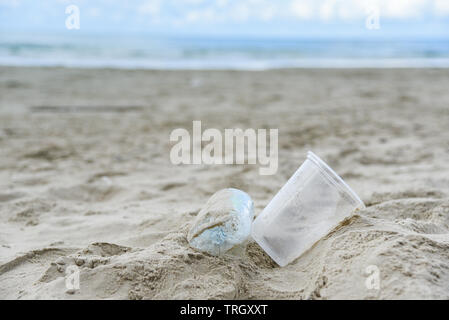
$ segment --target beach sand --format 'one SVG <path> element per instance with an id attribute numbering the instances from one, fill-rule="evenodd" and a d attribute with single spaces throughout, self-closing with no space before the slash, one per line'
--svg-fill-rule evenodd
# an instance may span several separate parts
<path id="1" fill-rule="evenodd" d="M 14 68 L 0 67 L 0 299 L 13 299 L 374 299 L 449 298 L 449 70 L 401 70 L 362 69 L 243 71 L 172 71 L 42 68 Z M 185 236 L 194 217 L 212 194 L 221 188 L 232 187 L 244 190 L 254 199 L 256 216 L 305 159 L 307 150 L 312 150 L 327 162 L 362 198 L 368 207 L 341 224 L 301 257 L 281 269 L 251 240 L 220 258 L 200 253 L 189 247 Z M 260 176 L 257 165 L 173 165 L 170 161 L 170 132 L 177 128 L 192 129 L 192 120 L 201 120 L 204 128 L 279 128 L 279 169 L 275 175 Z M 80 270 L 80 289 L 74 292 L 66 289 L 65 270 L 75 264 Z M 378 270 L 379 290 L 369 285 L 373 270 Z"/>

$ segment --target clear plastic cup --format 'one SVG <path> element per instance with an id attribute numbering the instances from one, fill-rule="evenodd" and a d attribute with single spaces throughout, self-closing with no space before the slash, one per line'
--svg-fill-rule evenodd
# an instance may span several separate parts
<path id="1" fill-rule="evenodd" d="M 364 203 L 348 185 L 322 160 L 309 150 L 306 160 L 275 196 L 254 221 L 252 227 L 252 237 L 278 265 L 284 266 L 300 256 L 334 228 L 343 220 L 351 215 L 358 209 L 366 208 Z"/>

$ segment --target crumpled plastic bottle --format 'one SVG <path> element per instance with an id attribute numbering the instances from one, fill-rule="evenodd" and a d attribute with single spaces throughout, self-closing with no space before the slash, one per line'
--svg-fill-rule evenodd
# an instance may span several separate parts
<path id="1" fill-rule="evenodd" d="M 191 246 L 199 251 L 206 252 L 215 256 L 221 255 L 233 247 L 245 241 L 251 233 L 251 226 L 254 216 L 254 206 L 251 197 L 246 193 L 240 190 L 232 188 L 227 188 L 219 191 L 212 195 L 205 205 L 198 214 L 188 234 L 187 238 Z"/>

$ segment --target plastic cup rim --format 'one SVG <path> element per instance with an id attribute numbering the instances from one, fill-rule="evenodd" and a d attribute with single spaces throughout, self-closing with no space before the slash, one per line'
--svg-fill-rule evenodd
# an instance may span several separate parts
<path id="1" fill-rule="evenodd" d="M 355 202 L 359 204 L 357 207 L 360 207 L 361 209 L 365 208 L 365 205 L 358 195 L 355 192 L 335 171 L 320 158 L 316 154 L 309 150 L 307 154 L 307 159 L 311 160 L 314 164 L 318 166 L 320 170 L 331 183 L 337 188 L 341 191 L 346 194 Z"/>

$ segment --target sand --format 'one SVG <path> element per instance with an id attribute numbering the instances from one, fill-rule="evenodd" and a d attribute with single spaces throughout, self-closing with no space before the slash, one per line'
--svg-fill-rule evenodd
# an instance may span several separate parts
<path id="1" fill-rule="evenodd" d="M 258 72 L 228 71 L 149 71 L 46 68 L 1 68 L 0 73 L 0 299 L 7 299 L 300 299 L 449 299 L 449 89 L 449 70 L 278 70 Z M 194 217 L 214 192 L 227 186 L 242 189 L 253 197 L 256 216 L 304 160 L 308 150 L 312 150 L 330 164 L 362 198 L 368 207 L 345 221 L 301 257 L 281 269 L 251 240 L 220 258 L 200 253 L 188 246 L 186 235 Z M 204 128 L 279 128 L 279 169 L 275 175 L 260 176 L 257 165 L 172 165 L 169 158 L 171 131 L 176 128 L 192 129 L 192 120 L 201 120 Z M 80 290 L 68 291 L 65 282 L 66 269 L 75 265 L 80 270 Z M 379 288 L 367 285 L 373 268 L 378 270 Z"/>

